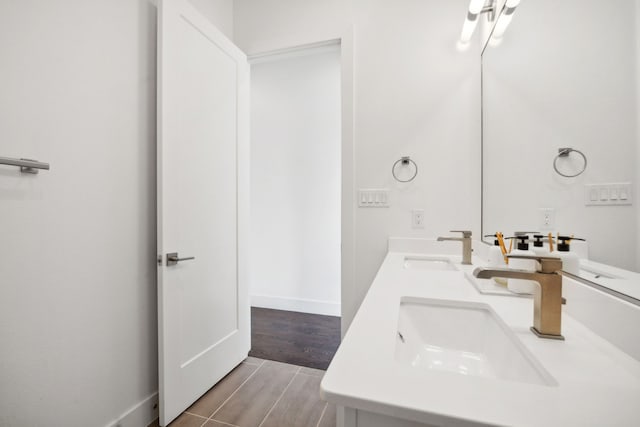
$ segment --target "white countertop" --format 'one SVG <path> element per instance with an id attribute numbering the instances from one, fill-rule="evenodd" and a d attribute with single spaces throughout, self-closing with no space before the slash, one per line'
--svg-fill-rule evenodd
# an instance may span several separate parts
<path id="1" fill-rule="evenodd" d="M 625 426 L 640 425 L 640 362 L 621 351 L 564 313 L 562 329 L 565 341 L 540 339 L 528 330 L 533 321 L 533 300 L 528 298 L 480 294 L 465 276 L 474 266 L 460 266 L 460 256 L 442 255 L 451 258 L 462 271 L 430 271 L 404 269 L 405 256 L 421 254 L 389 251 L 322 382 L 321 395 L 334 404 L 431 424 L 453 426 L 480 425 L 555 426 Z M 405 296 L 481 302 L 490 305 L 534 356 L 557 382 L 557 386 L 536 385 L 415 368 L 396 361 L 395 354 L 400 299 Z M 481 265 L 478 258 L 474 256 L 473 265 Z M 390 250 L 399 250 L 391 244 Z"/>
<path id="2" fill-rule="evenodd" d="M 640 273 L 637 273 L 589 260 L 581 259 L 580 264 L 581 271 L 580 275 L 585 278 L 603 286 L 634 298 L 640 301 Z"/>

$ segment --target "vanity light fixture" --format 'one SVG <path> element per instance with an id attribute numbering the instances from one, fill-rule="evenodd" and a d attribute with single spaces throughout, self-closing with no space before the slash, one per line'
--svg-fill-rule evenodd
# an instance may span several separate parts
<path id="1" fill-rule="evenodd" d="M 469 6 L 466 18 L 464 22 L 458 46 L 462 50 L 466 49 L 468 46 L 479 20 L 480 13 L 489 13 L 489 20 L 492 21 L 495 17 L 495 6 L 496 0 L 475 0 L 471 0 Z"/>
<path id="2" fill-rule="evenodd" d="M 500 44 L 503 36 L 512 19 L 517 6 L 520 4 L 520 0 L 507 0 L 495 26 L 491 35 L 490 44 L 492 46 L 496 46 Z"/>

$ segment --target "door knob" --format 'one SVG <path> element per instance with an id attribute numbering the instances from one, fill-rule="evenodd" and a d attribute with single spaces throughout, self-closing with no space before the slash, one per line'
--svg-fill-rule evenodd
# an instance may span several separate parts
<path id="1" fill-rule="evenodd" d="M 177 264 L 177 263 L 181 261 L 193 260 L 196 258 L 194 257 L 189 257 L 179 258 L 179 256 L 177 252 L 173 252 L 175 253 L 168 253 L 166 257 L 166 265 L 169 266 L 173 266 Z"/>

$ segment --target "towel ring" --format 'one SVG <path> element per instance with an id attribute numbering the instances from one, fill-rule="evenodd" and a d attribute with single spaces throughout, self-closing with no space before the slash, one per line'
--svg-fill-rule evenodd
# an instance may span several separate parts
<path id="1" fill-rule="evenodd" d="M 409 156 L 403 156 L 393 164 L 392 169 L 392 174 L 395 180 L 399 182 L 404 183 L 412 181 L 417 175 L 418 171 L 418 167 L 416 163 L 412 160 L 411 160 Z M 403 180 L 399 178 L 396 174 L 396 168 L 399 164 L 405 166 L 413 164 L 415 170 L 413 174 L 409 179 Z"/>
<path id="2" fill-rule="evenodd" d="M 553 165 L 555 172 L 564 177 L 571 178 L 576 177 L 582 174 L 586 170 L 587 164 L 587 159 L 584 153 L 578 150 L 571 148 L 558 148 L 558 155 L 554 158 Z M 584 162 L 583 168 L 578 173 L 571 175 L 560 172 L 557 166 L 557 161 L 562 157 L 568 157 L 571 152 L 575 152 L 579 154 L 583 158 Z"/>

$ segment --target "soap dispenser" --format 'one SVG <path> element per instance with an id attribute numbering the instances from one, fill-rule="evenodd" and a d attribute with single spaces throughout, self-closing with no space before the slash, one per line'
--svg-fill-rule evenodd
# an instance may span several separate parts
<path id="1" fill-rule="evenodd" d="M 502 239 L 502 233 L 497 232 L 492 235 L 485 235 L 485 237 L 494 237 L 493 246 L 490 246 L 487 252 L 486 266 L 489 268 L 506 268 L 507 264 L 505 260 L 505 255 L 503 249 L 504 241 L 501 246 L 500 239 Z M 502 286 L 507 286 L 507 279 L 499 277 L 494 277 L 492 280 L 496 283 Z"/>
<path id="2" fill-rule="evenodd" d="M 498 237 L 498 233 L 491 235 L 485 235 L 485 237 L 494 237 L 493 246 L 490 246 L 487 252 L 487 267 L 497 267 L 502 268 L 506 267 L 506 264 L 503 252 L 500 246 L 500 243 Z"/>
<path id="3" fill-rule="evenodd" d="M 579 257 L 575 253 L 570 251 L 570 241 L 575 240 L 585 241 L 584 239 L 567 236 L 557 236 L 557 250 L 551 253 L 551 256 L 562 258 L 562 270 L 575 275 L 579 275 L 580 269 Z"/>
<path id="4" fill-rule="evenodd" d="M 520 279 L 510 279 L 508 281 L 508 289 L 513 292 L 519 294 L 533 294 L 533 293 L 538 285 L 535 281 Z M 516 249 L 511 252 L 512 255 L 520 255 L 535 256 L 535 253 L 529 249 L 528 238 L 527 233 L 523 232 L 516 232 L 514 237 L 509 237 L 509 239 L 516 239 L 517 241 Z M 536 271 L 536 261 L 532 259 L 527 259 L 509 258 L 509 268 L 514 269 L 532 271 Z"/>
<path id="5" fill-rule="evenodd" d="M 532 251 L 538 256 L 548 257 L 552 252 L 545 246 L 544 241 L 545 235 L 535 234 L 532 236 L 534 240 L 533 243 Z"/>

